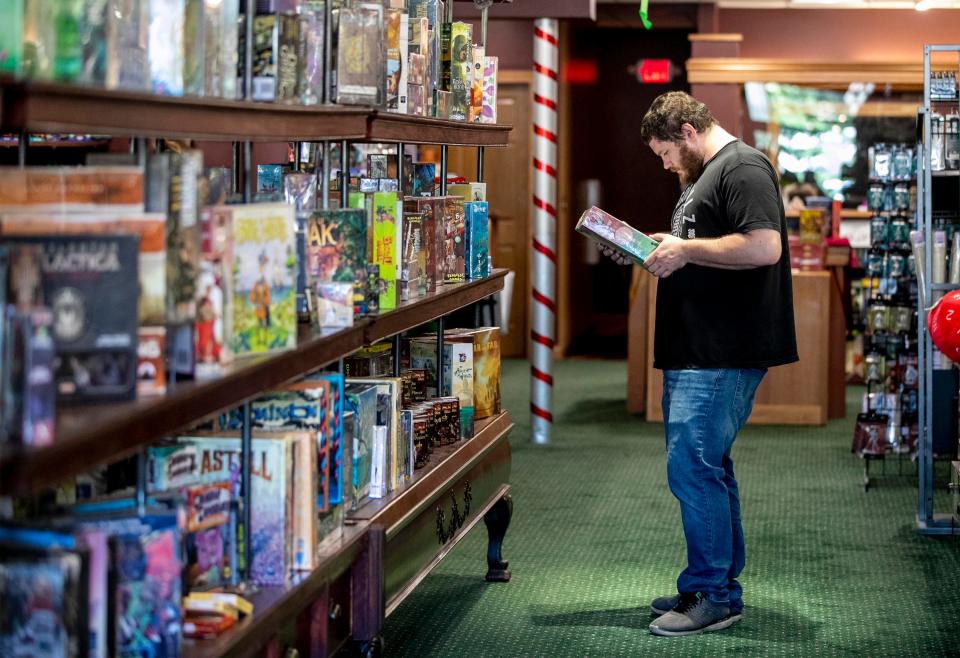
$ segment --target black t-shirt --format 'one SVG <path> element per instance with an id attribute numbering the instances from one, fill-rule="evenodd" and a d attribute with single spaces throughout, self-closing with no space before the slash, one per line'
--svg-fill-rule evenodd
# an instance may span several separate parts
<path id="1" fill-rule="evenodd" d="M 776 174 L 766 156 L 738 140 L 726 145 L 707 163 L 699 179 L 684 190 L 673 214 L 672 234 L 683 239 L 713 238 L 760 229 L 774 229 L 781 233 L 782 254 L 778 264 L 745 270 L 730 270 L 689 264 L 658 282 L 654 366 L 661 369 L 694 368 L 765 368 L 797 361 L 790 260 L 783 206 Z"/>

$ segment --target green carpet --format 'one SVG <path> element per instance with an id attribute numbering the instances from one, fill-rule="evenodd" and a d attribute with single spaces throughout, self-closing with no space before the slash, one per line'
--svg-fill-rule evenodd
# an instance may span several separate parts
<path id="1" fill-rule="evenodd" d="M 512 435 L 514 518 L 503 548 L 514 577 L 510 584 L 484 583 L 486 534 L 481 524 L 457 547 L 387 621 L 384 634 L 387 656 L 931 656 L 960 655 L 960 541 L 953 538 L 926 538 L 914 533 L 915 477 L 897 477 L 895 461 L 867 494 L 861 489 L 862 463 L 849 453 L 853 414 L 824 428 L 747 427 L 738 438 L 734 454 L 742 495 L 748 560 L 742 579 L 746 607 L 743 621 L 726 631 L 688 638 L 658 638 L 648 633 L 650 599 L 675 591 L 675 578 L 686 562 L 678 508 L 666 486 L 662 427 L 627 415 L 623 406 L 626 375 L 624 362 L 572 361 L 557 363 L 554 437 L 551 446 L 540 447 L 529 444 L 528 365 L 514 360 L 503 365 L 503 399 L 517 425 Z"/>

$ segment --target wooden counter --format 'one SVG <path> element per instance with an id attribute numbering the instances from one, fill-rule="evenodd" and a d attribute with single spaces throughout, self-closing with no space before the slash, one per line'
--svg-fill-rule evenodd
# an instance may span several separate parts
<path id="1" fill-rule="evenodd" d="M 845 327 L 841 293 L 836 276 L 830 270 L 814 272 L 793 272 L 795 318 L 800 362 L 770 369 L 757 392 L 750 424 L 821 425 L 831 418 L 841 418 L 845 415 L 844 382 Z M 662 384 L 661 371 L 652 368 L 657 280 L 639 268 L 635 268 L 629 319 L 629 337 L 627 405 L 629 413 L 645 412 L 648 420 L 662 422 L 661 400 Z"/>

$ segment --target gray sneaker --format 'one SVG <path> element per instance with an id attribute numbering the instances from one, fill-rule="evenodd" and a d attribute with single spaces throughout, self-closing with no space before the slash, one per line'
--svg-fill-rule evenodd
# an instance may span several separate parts
<path id="1" fill-rule="evenodd" d="M 672 596 L 665 596 L 659 597 L 653 600 L 650 607 L 651 614 L 657 616 L 661 616 L 666 614 L 676 607 L 680 600 L 680 594 L 676 594 Z"/>
<path id="2" fill-rule="evenodd" d="M 650 608 L 652 616 L 661 616 L 666 614 L 676 607 L 680 601 L 680 594 L 673 594 L 675 595 L 658 597 L 651 602 Z M 730 608 L 734 615 L 742 616 L 742 610 Z"/>
<path id="3" fill-rule="evenodd" d="M 649 624 L 649 629 L 652 634 L 663 636 L 684 636 L 725 629 L 741 619 L 742 614 L 738 612 L 732 612 L 728 606 L 720 605 L 712 602 L 698 593 L 686 593 L 679 596 L 679 601 L 675 607 Z"/>

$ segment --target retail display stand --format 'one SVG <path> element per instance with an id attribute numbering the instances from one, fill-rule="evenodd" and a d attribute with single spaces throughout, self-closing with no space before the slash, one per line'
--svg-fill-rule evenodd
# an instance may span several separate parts
<path id="1" fill-rule="evenodd" d="M 316 657 L 336 654 L 352 640 L 362 655 L 379 655 L 382 622 L 466 533 L 483 518 L 489 531 L 487 581 L 507 581 L 511 577 L 499 551 L 513 510 L 509 492 L 511 454 L 508 437 L 513 425 L 507 411 L 478 423 L 474 437 L 434 451 L 430 462 L 402 487 L 346 516 L 343 537 L 321 547 L 316 569 L 281 587 L 261 587 L 249 595 L 255 613 L 213 640 L 183 640 L 183 656 L 282 656 L 285 644 L 298 648 L 299 655 Z M 233 141 L 240 175 L 236 186 L 249 202 L 252 182 L 251 141 L 290 141 L 304 141 L 323 142 L 325 181 L 329 181 L 331 140 L 341 143 L 341 172 L 349 142 L 396 143 L 400 168 L 405 144 L 441 144 L 440 195 L 445 195 L 448 145 L 478 147 L 478 180 L 483 180 L 483 147 L 506 146 L 511 126 L 477 124 L 389 113 L 374 108 L 325 105 L 309 107 L 198 98 L 179 98 L 0 78 L 0 131 L 21 134 L 20 162 L 24 164 L 29 133 L 86 133 L 134 138 L 141 153 L 145 136 Z M 64 408 L 58 417 L 55 441 L 42 449 L 18 448 L 0 453 L 0 496 L 27 495 L 98 465 L 135 454 L 142 455 L 137 498 L 146 498 L 144 447 L 224 409 L 240 406 L 244 410 L 242 482 L 251 481 L 249 400 L 266 390 L 325 366 L 377 341 L 392 339 L 398 350 L 401 332 L 437 320 L 438 363 L 442 360 L 444 316 L 502 290 L 506 270 L 496 269 L 485 279 L 439 286 L 436 292 L 398 306 L 397 310 L 357 320 L 351 328 L 302 335 L 295 350 L 236 362 L 215 379 L 175 382 L 164 396 L 117 404 Z M 244 485 L 244 510 L 250 510 L 251 491 Z M 326 184 L 323 191 L 324 206 L 331 202 Z M 346 186 L 341 184 L 341 201 L 345 206 Z"/>
<path id="2" fill-rule="evenodd" d="M 958 112 L 958 99 L 955 94 L 948 100 L 932 92 L 932 73 L 931 58 L 936 53 L 952 53 L 957 57 L 952 66 L 955 72 L 960 66 L 960 45 L 924 45 L 924 103 L 920 109 L 919 126 L 922 132 L 918 146 L 918 229 L 922 235 L 926 251 L 922 272 L 921 287 L 918 304 L 920 378 L 919 385 L 918 488 L 917 529 L 920 533 L 933 535 L 960 534 L 960 530 L 951 513 L 936 513 L 934 502 L 934 440 L 939 420 L 934 411 L 935 391 L 942 391 L 945 382 L 937 381 L 940 372 L 954 374 L 953 369 L 935 370 L 935 350 L 926 327 L 927 312 L 939 294 L 957 288 L 957 284 L 933 283 L 933 258 L 930 247 L 933 243 L 933 215 L 938 210 L 960 211 L 960 179 L 958 170 L 935 165 L 932 120 L 934 113 Z M 957 415 L 956 405 L 945 413 Z M 956 452 L 956 437 L 951 448 Z"/>

